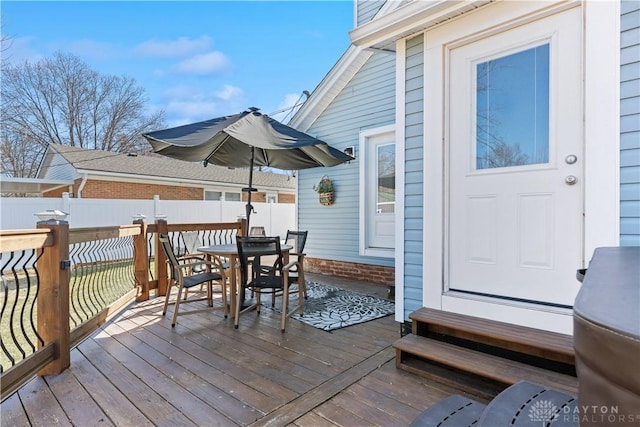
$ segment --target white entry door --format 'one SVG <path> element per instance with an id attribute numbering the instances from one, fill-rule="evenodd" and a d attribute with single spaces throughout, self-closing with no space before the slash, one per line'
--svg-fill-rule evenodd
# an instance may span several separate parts
<path id="1" fill-rule="evenodd" d="M 448 216 L 448 267 L 445 277 L 445 289 L 465 293 L 562 306 L 572 306 L 579 286 L 574 272 L 583 265 L 583 169 L 581 33 L 581 15 L 579 7 L 454 47 L 450 51 L 448 70 Z"/>
<path id="2" fill-rule="evenodd" d="M 362 218 L 361 227 L 360 254 L 368 256 L 393 257 L 395 242 L 395 139 L 394 125 L 362 131 L 360 135 L 361 167 L 361 184 L 362 192 L 360 201 Z"/>

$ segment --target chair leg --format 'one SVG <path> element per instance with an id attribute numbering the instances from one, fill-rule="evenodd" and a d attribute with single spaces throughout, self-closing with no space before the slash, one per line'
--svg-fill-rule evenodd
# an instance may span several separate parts
<path id="1" fill-rule="evenodd" d="M 213 282 L 211 281 L 206 283 L 207 289 L 206 287 L 207 293 L 207 302 L 209 307 L 213 307 L 213 296 L 212 298 L 213 292 Z M 201 288 L 202 290 L 202 286 L 201 284 Z"/>
<path id="2" fill-rule="evenodd" d="M 176 326 L 178 313 L 181 298 L 183 289 L 184 288 L 180 285 L 178 289 L 178 294 L 176 300 L 174 311 L 172 324 L 172 328 Z"/>
<path id="3" fill-rule="evenodd" d="M 286 319 L 288 315 L 287 310 L 288 310 L 289 296 L 288 287 L 286 283 L 285 282 L 282 297 L 282 306 L 281 327 L 281 332 L 284 333 L 285 331 Z"/>
<path id="4" fill-rule="evenodd" d="M 256 304 L 256 309 L 257 315 L 260 315 L 261 303 L 261 290 L 257 290 L 259 291 L 255 292 Z"/>
<path id="5" fill-rule="evenodd" d="M 170 279 L 167 287 L 164 305 L 162 315 L 165 316 L 167 311 L 168 305 L 172 287 L 173 287 L 173 281 L 171 280 Z"/>
<path id="6" fill-rule="evenodd" d="M 236 305 L 234 308 L 235 311 L 234 324 L 235 329 L 238 329 L 240 313 L 240 307 L 242 303 L 241 301 L 242 299 L 240 296 L 240 292 L 242 292 L 242 286 L 240 286 L 240 291 L 236 297 Z"/>
<path id="7" fill-rule="evenodd" d="M 224 279 L 220 281 L 221 292 L 222 294 L 222 299 L 224 318 L 227 319 L 229 310 L 227 306 L 227 289 L 225 280 Z"/>
<path id="8" fill-rule="evenodd" d="M 304 300 L 307 299 L 307 295 L 306 282 L 302 281 L 298 283 L 298 291 L 300 296 L 301 292 L 304 296 L 304 299 L 299 296 L 298 299 L 298 309 L 302 317 L 304 314 Z"/>

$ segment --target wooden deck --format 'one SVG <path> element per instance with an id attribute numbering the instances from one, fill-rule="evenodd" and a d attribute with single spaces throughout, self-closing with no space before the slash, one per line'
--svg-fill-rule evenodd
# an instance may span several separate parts
<path id="1" fill-rule="evenodd" d="M 178 317 L 178 324 L 172 330 L 170 317 L 161 317 L 162 299 L 156 298 L 140 304 L 134 304 L 78 346 L 72 353 L 71 367 L 60 375 L 34 379 L 1 403 L 1 426 L 97 425 L 132 426 L 224 425 L 369 426 L 406 425 L 429 406 L 443 398 L 461 391 L 397 369 L 391 344 L 400 336 L 400 326 L 392 316 L 330 332 L 321 331 L 295 320 L 288 320 L 286 334 L 279 331 L 279 315 L 265 309 L 259 317 L 250 313 L 242 316 L 239 330 L 234 329 L 232 319 L 224 319 L 220 310 Z M 309 279 L 386 297 L 387 288 L 383 286 L 308 274 Z"/>

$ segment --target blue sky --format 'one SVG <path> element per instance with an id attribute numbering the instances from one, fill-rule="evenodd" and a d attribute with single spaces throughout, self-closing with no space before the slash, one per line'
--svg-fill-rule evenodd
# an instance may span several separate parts
<path id="1" fill-rule="evenodd" d="M 50 56 L 57 51 L 75 54 L 100 73 L 133 77 L 146 90 L 150 109 L 163 109 L 168 127 L 238 112 L 252 106 L 260 108 L 263 113 L 271 113 L 294 103 L 305 90 L 312 91 L 349 46 L 348 32 L 353 26 L 353 2 L 348 0 L 330 1 L 201 1 L 194 2 L 144 1 L 139 2 L 123 1 L 94 2 L 90 1 L 1 1 L 2 35 L 10 37 L 10 48 L 3 47 L 3 62 L 31 61 Z M 273 117 L 284 119 L 282 114 Z"/>

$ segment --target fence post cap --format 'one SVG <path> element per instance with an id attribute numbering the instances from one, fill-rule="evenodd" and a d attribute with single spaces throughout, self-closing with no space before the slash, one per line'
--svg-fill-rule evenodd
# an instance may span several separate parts
<path id="1" fill-rule="evenodd" d="M 68 215 L 69 214 L 56 209 L 48 210 L 40 212 L 35 214 L 39 219 L 38 223 L 56 224 L 59 223 L 68 223 L 65 220 Z"/>

